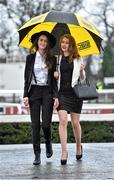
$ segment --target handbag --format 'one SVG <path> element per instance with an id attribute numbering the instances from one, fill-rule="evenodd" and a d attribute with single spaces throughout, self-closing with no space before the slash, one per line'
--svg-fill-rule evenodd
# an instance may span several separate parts
<path id="1" fill-rule="evenodd" d="M 78 82 L 73 88 L 73 89 L 76 95 L 77 99 L 86 100 L 90 100 L 99 98 L 98 97 L 98 93 L 96 89 L 96 87 L 93 83 L 89 83 L 91 82 L 87 79 L 87 76 L 83 83 L 81 81 L 79 77 Z"/>

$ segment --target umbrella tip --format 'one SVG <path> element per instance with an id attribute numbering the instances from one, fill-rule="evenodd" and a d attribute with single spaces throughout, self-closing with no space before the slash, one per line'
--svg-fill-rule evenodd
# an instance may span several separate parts
<path id="1" fill-rule="evenodd" d="M 52 8 L 51 11 L 59 11 L 59 12 L 61 11 L 55 8 Z"/>
<path id="2" fill-rule="evenodd" d="M 104 49 L 102 45 L 101 46 L 102 51 L 104 51 Z"/>

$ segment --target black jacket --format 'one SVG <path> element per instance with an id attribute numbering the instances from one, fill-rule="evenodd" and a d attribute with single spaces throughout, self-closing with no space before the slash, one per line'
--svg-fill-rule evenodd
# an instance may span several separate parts
<path id="1" fill-rule="evenodd" d="M 27 97 L 29 96 L 29 92 L 31 87 L 31 83 L 33 75 L 34 66 L 36 53 L 32 54 L 29 54 L 26 58 L 25 72 L 24 75 L 25 82 L 24 83 L 24 96 L 22 97 Z M 57 58 L 53 57 L 53 61 L 52 68 L 48 69 L 48 84 L 50 91 L 53 95 L 54 98 L 58 97 L 58 94 L 57 81 L 54 77 L 54 72 L 56 69 L 56 59 Z"/>

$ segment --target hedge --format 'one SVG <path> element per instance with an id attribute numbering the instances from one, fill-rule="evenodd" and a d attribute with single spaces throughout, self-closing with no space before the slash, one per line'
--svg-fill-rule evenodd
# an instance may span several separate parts
<path id="1" fill-rule="evenodd" d="M 87 142 L 114 142 L 114 121 L 107 121 L 91 122 L 87 122 L 83 121 L 81 122 L 82 132 L 82 142 L 86 143 Z M 1 123 L 0 126 L 0 144 L 25 144 L 32 143 L 32 132 L 31 123 Z M 58 122 L 53 122 L 52 125 L 52 142 L 55 143 L 60 143 L 58 131 Z M 73 132 L 71 123 L 69 121 L 68 126 L 68 143 L 73 143 L 75 142 Z M 41 131 L 41 143 L 44 143 L 44 138 L 42 128 Z"/>

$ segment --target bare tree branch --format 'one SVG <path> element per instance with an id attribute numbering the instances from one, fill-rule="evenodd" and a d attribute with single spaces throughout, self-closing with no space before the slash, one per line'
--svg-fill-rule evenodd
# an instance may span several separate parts
<path id="1" fill-rule="evenodd" d="M 94 19 L 97 19 L 97 23 L 100 25 L 101 23 L 104 27 L 105 31 L 105 36 L 107 37 L 107 41 L 111 43 L 113 36 L 112 37 L 114 30 L 114 23 L 110 21 L 109 16 L 114 16 L 114 11 L 113 4 L 114 6 L 113 2 L 114 4 L 113 0 L 106 0 L 103 2 L 97 3 L 96 7 L 100 7 L 98 9 L 94 8 L 96 9 L 91 12 L 89 12 L 85 7 L 84 9 L 88 14 L 96 18 Z M 110 14 L 112 15 L 109 15 Z"/>

